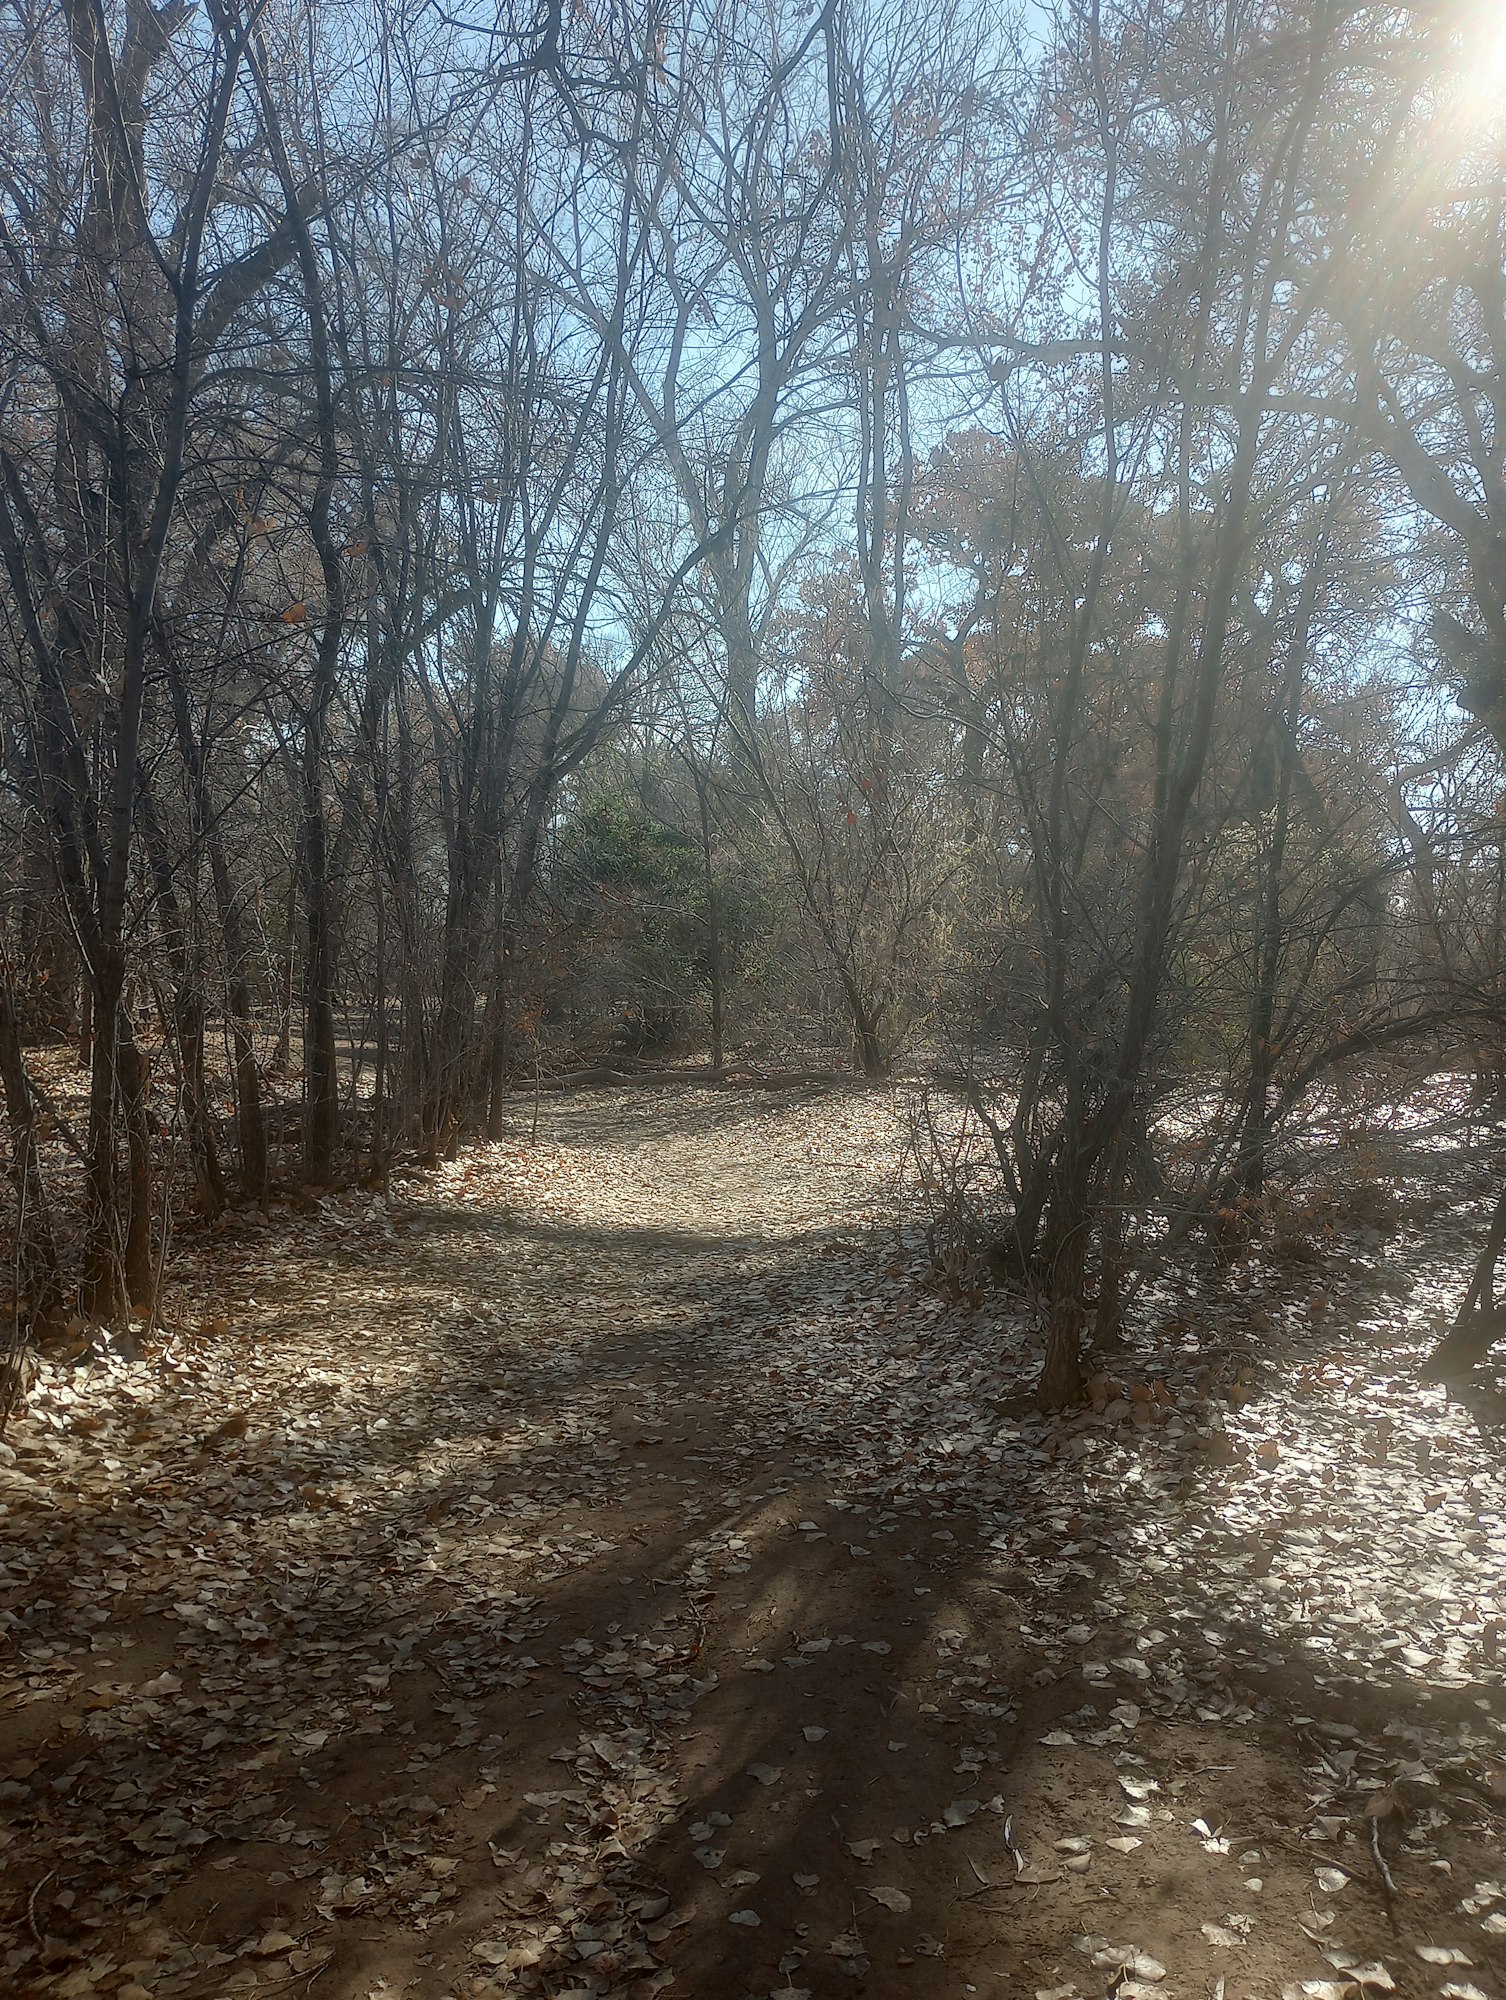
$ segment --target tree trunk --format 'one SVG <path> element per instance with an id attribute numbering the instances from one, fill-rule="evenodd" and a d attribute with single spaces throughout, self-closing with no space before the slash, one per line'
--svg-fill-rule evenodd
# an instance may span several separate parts
<path id="1" fill-rule="evenodd" d="M 284 947 L 276 972 L 278 999 L 278 1032 L 273 1057 L 274 1067 L 284 1073 L 291 1066 L 291 1041 L 296 985 L 298 906 L 298 871 L 295 866 L 290 873 Z"/>
<path id="2" fill-rule="evenodd" d="M 707 781 L 705 773 L 698 766 L 694 773 L 699 815 L 706 904 L 707 946 L 711 1016 L 711 1060 L 713 1068 L 720 1068 L 724 1059 L 724 992 L 719 905 L 714 868 Z"/>
<path id="3" fill-rule="evenodd" d="M 258 47 L 254 71 L 268 146 L 282 185 L 284 217 L 299 269 L 308 334 L 308 358 L 317 418 L 318 466 L 307 514 L 307 531 L 318 559 L 324 599 L 306 705 L 299 774 L 306 933 L 304 1032 L 305 1117 L 303 1173 L 309 1183 L 326 1186 L 332 1179 L 339 1136 L 338 1074 L 334 1005 L 336 935 L 335 888 L 325 816 L 325 765 L 330 715 L 335 699 L 344 634 L 346 597 L 344 558 L 331 511 L 341 464 L 337 372 L 332 354 L 325 274 L 304 207 L 303 177 L 291 159 L 283 132 L 283 108 L 271 91 L 266 51 Z"/>
<path id="4" fill-rule="evenodd" d="M 1256 979 L 1250 1006 L 1246 1095 L 1234 1179 L 1241 1193 L 1257 1198 L 1265 1188 L 1269 1099 L 1277 1054 L 1273 1046 L 1277 992 L 1284 942 L 1282 897 L 1285 880 L 1285 858 L 1290 832 L 1293 793 L 1299 756 L 1298 737 L 1309 648 L 1320 589 L 1327 572 L 1332 526 L 1344 481 L 1337 459 L 1329 480 L 1323 519 L 1303 580 L 1296 621 L 1288 652 L 1282 706 L 1275 725 L 1280 731 L 1278 778 L 1274 820 L 1254 938 Z M 1343 447 L 1347 458 L 1353 441 Z"/>
<path id="5" fill-rule="evenodd" d="M 117 1075 L 124 972 L 118 947 L 101 953 L 94 972 L 94 1025 L 85 1185 L 85 1251 L 81 1299 L 86 1315 L 112 1321 L 122 1315 L 127 1302 L 123 1263 L 123 1239 L 117 1204 Z"/>
<path id="6" fill-rule="evenodd" d="M 143 1308 L 152 1302 L 155 1286 L 150 1122 L 147 1094 L 150 1067 L 138 1044 L 129 1017 L 123 1012 L 121 1018 L 118 1069 L 126 1135 L 128 1174 L 123 1273 L 127 1303 L 132 1307 Z"/>
<path id="7" fill-rule="evenodd" d="M 843 971 L 841 981 L 852 1022 L 855 1047 L 864 1075 L 875 1080 L 887 1076 L 890 1066 L 890 1055 L 881 1035 L 882 1008 L 869 1006 L 859 988 L 855 978 Z"/>
<path id="8" fill-rule="evenodd" d="M 1021 1179 L 1014 1203 L 1014 1212 L 1004 1233 L 990 1245 L 990 1263 L 1007 1282 L 1022 1284 L 1027 1280 L 1038 1253 L 1042 1224 L 1050 1194 L 1055 1154 L 1050 1152 L 1029 1160 L 1028 1170 Z"/>
<path id="9" fill-rule="evenodd" d="M 25 1065 L 9 969 L 0 956 L 0 1086 L 4 1093 L 10 1141 L 10 1167 L 17 1205 L 15 1252 L 17 1280 L 26 1302 L 25 1322 L 33 1327 L 54 1321 L 59 1315 L 63 1293 L 55 1232 L 36 1139 L 35 1111 Z M 5 1396 L 0 1393 L 0 1419 L 5 1413 Z"/>
<path id="10" fill-rule="evenodd" d="M 1092 1338 L 1094 1348 L 1114 1348 L 1123 1344 L 1123 1286 L 1129 1191 L 1129 1166 L 1132 1136 L 1131 1122 L 1127 1120 L 1114 1142 L 1095 1204 L 1099 1217 L 1098 1291 Z"/>
<path id="11" fill-rule="evenodd" d="M 230 1019 L 241 1186 L 248 1198 L 262 1200 L 268 1185 L 267 1143 L 261 1101 L 260 1076 L 255 1054 L 255 1026 L 250 976 L 250 949 L 242 910 L 233 887 L 219 823 L 208 798 L 205 749 L 195 732 L 187 685 L 172 644 L 161 647 L 167 671 L 175 733 L 193 794 L 196 832 L 206 851 L 227 968 L 227 1002 Z M 223 1204 L 223 1183 L 220 1179 L 218 1199 Z M 198 1041 L 202 1049 L 202 1021 Z"/>
<path id="12" fill-rule="evenodd" d="M 1090 1200 L 1094 1161 L 1082 1105 L 1069 1104 L 1066 1133 L 1059 1150 L 1049 1206 L 1046 1290 L 1049 1306 L 1046 1347 L 1036 1396 L 1043 1409 L 1058 1410 L 1074 1406 L 1082 1396 L 1081 1341 L 1086 1315 L 1084 1292 L 1092 1220 Z"/>
<path id="13" fill-rule="evenodd" d="M 375 884 L 376 911 L 375 916 L 375 1067 L 371 1122 L 370 1162 L 373 1178 L 379 1178 L 385 1190 L 390 1152 L 388 1128 L 389 1074 L 390 1051 L 389 1043 L 386 896 L 379 876 Z"/>
<path id="14" fill-rule="evenodd" d="M 149 858 L 160 925 L 174 985 L 170 1013 L 172 1034 L 177 1050 L 180 1092 L 198 1201 L 203 1214 L 217 1216 L 225 1205 L 225 1188 L 219 1164 L 205 1074 L 204 1043 L 205 1014 L 202 959 L 196 944 L 190 941 L 176 889 L 172 860 L 151 790 L 142 775 L 139 808 Z"/>
<path id="15" fill-rule="evenodd" d="M 1052 1271 L 1046 1345 L 1036 1398 L 1045 1410 L 1060 1410 L 1074 1406 L 1082 1398 L 1081 1337 L 1086 1314 L 1083 1296 L 1089 1226 L 1086 1201 L 1064 1204 L 1057 1215 L 1062 1229 Z"/>
<path id="16" fill-rule="evenodd" d="M 302 869 L 305 885 L 304 1020 L 304 1180 L 323 1187 L 332 1182 L 339 1127 L 338 1075 L 334 994 L 334 912 L 332 886 L 328 878 L 322 780 L 324 703 L 318 716 L 308 721 L 303 764 L 304 806 Z"/>
<path id="17" fill-rule="evenodd" d="M 498 940 L 491 1003 L 491 1022 L 487 1048 L 487 1112 L 486 1137 L 494 1144 L 506 1136 L 506 1095 L 511 1063 L 511 976 L 510 953 L 506 943 Z"/>
<path id="18" fill-rule="evenodd" d="M 1476 1261 L 1469 1288 L 1459 1306 L 1451 1328 L 1436 1345 L 1420 1373 L 1420 1380 L 1448 1382 L 1462 1378 L 1483 1361 L 1490 1349 L 1506 1331 L 1506 1308 L 1495 1299 L 1495 1274 L 1501 1251 L 1506 1242 L 1506 1190 L 1497 1197 L 1485 1241 Z"/>

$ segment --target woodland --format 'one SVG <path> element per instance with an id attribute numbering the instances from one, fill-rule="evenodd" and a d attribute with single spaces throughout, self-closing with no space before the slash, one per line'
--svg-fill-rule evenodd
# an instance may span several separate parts
<path id="1" fill-rule="evenodd" d="M 1319 2000 L 1506 1994 L 1506 1404 L 1491 1372 L 1506 1226 L 1506 13 L 1488 0 L 493 0 L 10 0 L 0 11 L 0 1768 L 0 1985 L 66 2000 L 309 1990 L 326 1995 L 893 1994 Z"/>

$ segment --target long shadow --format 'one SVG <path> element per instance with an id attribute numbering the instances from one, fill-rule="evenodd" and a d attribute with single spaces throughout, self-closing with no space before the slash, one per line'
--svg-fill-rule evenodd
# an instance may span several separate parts
<path id="1" fill-rule="evenodd" d="M 1193 1453 L 1173 1481 L 1158 1446 L 1121 1425 L 1020 1426 L 1010 1419 L 1030 1357 L 1003 1345 L 1016 1331 L 934 1312 L 919 1340 L 832 1324 L 832 1290 L 914 1313 L 913 1275 L 884 1279 L 871 1256 L 831 1255 L 822 1233 L 760 1246 L 785 1318 L 826 1313 L 801 1376 L 799 1330 L 765 1348 L 696 1298 L 693 1271 L 656 1286 L 674 1314 L 570 1333 L 546 1362 L 510 1349 L 489 1292 L 467 1325 L 436 1316 L 439 1303 L 478 1286 L 461 1238 L 600 1249 L 602 1234 L 432 1206 L 387 1263 L 330 1254 L 328 1273 L 405 1284 L 406 1311 L 433 1304 L 396 1385 L 322 1435 L 259 1422 L 163 1472 L 174 1492 L 117 1496 L 108 1527 L 122 1541 L 167 1533 L 196 1498 L 217 1633 L 148 1594 L 127 1607 L 157 1620 L 185 1694 L 131 1695 L 58 1743 L 40 1745 L 15 1814 L 31 1871 L 15 1878 L 12 1914 L 24 1939 L 27 1900 L 57 1844 L 52 1801 L 69 1796 L 90 1834 L 68 1861 L 78 1917 L 38 1899 L 44 1934 L 83 1948 L 91 1896 L 123 1919 L 158 1907 L 183 1936 L 205 1923 L 234 1863 L 241 1934 L 302 1923 L 335 1863 L 382 1891 L 335 1920 L 341 1951 L 321 1990 L 363 1994 L 394 1948 L 362 1937 L 361 1915 L 454 1919 L 414 1938 L 413 1977 L 434 1995 L 452 1988 L 418 1963 L 495 1927 L 499 1890 L 518 1926 L 556 1909 L 562 1843 L 609 1904 L 660 1886 L 690 1922 L 661 1942 L 684 1993 L 711 1993 L 734 1971 L 746 1991 L 951 1993 L 963 1972 L 1049 1985 L 1078 1933 L 1134 1923 L 1136 1943 L 1213 1965 L 1197 1927 L 1212 1907 L 1177 1886 L 1191 1818 L 1232 1813 L 1216 1770 L 1232 1729 L 1266 1776 L 1236 1804 L 1251 1841 L 1302 1862 L 1309 1801 L 1291 1709 L 1379 1736 L 1386 1722 L 1432 1736 L 1500 1688 L 1484 1674 L 1435 1705 L 1420 1673 L 1270 1660 L 1291 1645 L 1301 1604 L 1271 1597 L 1228 1499 L 1252 1473 Z M 1176 1822 L 1146 1824 L 1143 1850 L 1072 1873 L 1053 1843 L 1114 1822 L 1127 1768 L 1176 1797 Z M 1011 1444 L 996 1477 L 965 1469 L 916 1420 L 939 1362 L 952 1387 L 931 1396 L 936 1431 L 952 1424 L 967 1334 L 983 1346 L 969 1390 L 974 1411 Z M 656 1790 L 554 1762 L 587 1734 L 644 1729 Z M 1168 1698 L 1160 1658 L 1146 1683 L 1117 1666 L 1156 1620 L 1169 1624 L 1187 1695 Z M 614 1238 L 638 1252 L 673 1243 L 676 1258 L 728 1252 L 727 1238 L 624 1227 Z M 588 1674 L 627 1634 L 669 1648 L 654 1674 Z M 354 1457 L 383 1471 L 381 1496 L 349 1511 L 333 1491 Z M 1201 1550 L 1205 1580 L 1135 1570 L 1160 1539 L 1163 1554 Z M 560 1986 L 583 1975 L 567 1928 L 540 1959 Z M 415 1855 L 444 1849 L 458 1868 L 415 1885 Z M 519 1519 L 509 1504 L 543 1456 L 551 1471 Z M 1287 1342 L 1294 1366 L 1317 1364 L 1329 1334 Z M 1173 1795 L 1186 1746 L 1214 1773 Z M 1355 1903 L 1383 1942 L 1382 1903 L 1362 1881 Z M 273 1799 L 245 1801 L 252 1742 Z M 231 1682 L 268 1691 L 218 1722 Z M 681 1502 L 719 1457 L 702 1518 Z M 1024 1882 L 1005 1838 L 1004 1813 L 1036 1876 Z M 22 1631 L 52 1631 L 39 1590 Z M 851 1384 L 835 1405 L 820 1385 L 839 1366 Z M 485 1543 L 492 1523 L 518 1536 L 511 1555 Z M 1194 1641 L 1191 1619 L 1217 1620 L 1216 1641 Z M 455 1898 L 423 1905 L 437 1879 Z"/>
<path id="2" fill-rule="evenodd" d="M 59 1741 L 26 1745 L 35 1762 L 13 1803 L 18 1831 L 36 1834 L 39 1859 L 49 1851 L 49 1797 L 66 1792 L 77 1812 L 136 1841 L 147 1862 L 122 1876 L 112 1837 L 101 1831 L 97 1865 L 71 1868 L 71 1895 L 140 1910 L 234 1841 L 259 1851 L 255 1820 L 225 1803 L 244 1764 L 245 1733 L 216 1723 L 215 1683 L 255 1681 L 262 1661 L 277 1675 L 279 1700 L 253 1704 L 240 1718 L 284 1744 L 319 1735 L 342 1676 L 327 1676 L 290 1700 L 287 1686 L 338 1661 L 385 1657 L 407 1696 L 408 1721 L 470 1687 L 450 1635 L 422 1642 L 427 1674 L 414 1659 L 413 1634 L 433 1620 L 476 1626 L 489 1653 L 497 1608 L 532 1589 L 564 1593 L 550 1620 L 599 1620 L 623 1563 L 596 1550 L 606 1511 L 621 1508 L 625 1471 L 582 1452 L 561 1465 L 559 1372 L 503 1350 L 491 1325 L 440 1323 L 423 1328 L 400 1383 L 330 1417 L 318 1431 L 281 1425 L 265 1407 L 230 1412 L 229 1429 L 193 1384 L 166 1378 L 156 1410 L 167 1438 L 181 1417 L 186 1436 L 133 1491 L 113 1490 L 96 1515 L 86 1480 L 64 1515 L 39 1494 L 57 1589 L 42 1572 L 17 1621 L 17 1641 L 69 1638 L 55 1616 L 72 1553 L 105 1535 L 151 1546 L 177 1583 L 197 1567 L 196 1604 L 125 1590 L 112 1602 L 116 1621 L 138 1620 L 149 1642 L 97 1671 L 113 1683 Z M 445 1571 L 444 1546 L 457 1525 L 475 1525 L 471 1495 L 490 1485 L 481 1507 L 522 1537 L 513 1557 L 494 1556 L 495 1578 L 463 1582 Z M 645 1363 L 632 1321 L 611 1333 L 574 1339 L 558 1363 L 589 1390 Z M 363 1734 L 384 1711 L 384 1686 L 331 1732 L 353 1742 L 356 1769 L 372 1761 Z M 346 1753 L 306 1747 L 297 1765 L 324 1793 L 337 1781 Z M 408 1272 L 400 1244 L 390 1270 L 333 1251 L 326 1266 L 374 1284 Z M 451 1274 L 431 1249 L 423 1254 L 427 1284 L 407 1287 L 405 1311 L 446 1294 Z M 135 1696 L 141 1653 L 183 1680 L 183 1687 Z M 338 1490 L 375 1466 L 382 1478 L 376 1503 L 347 1506 Z M 502 1649 L 527 1644 L 537 1615 L 506 1612 Z M 613 1408 L 582 1410 L 579 1431 L 612 1439 Z M 511 1378 L 501 1405 L 477 1398 L 469 1384 L 502 1372 Z M 680 1529 L 652 1554 L 652 1569 L 673 1568 L 684 1539 Z M 359 1566 L 359 1592 L 321 1590 L 319 1579 L 345 1575 Z M 444 1465 L 430 1465 L 437 1414 L 444 1418 Z M 140 1829 L 169 1807 L 175 1817 L 158 1838 Z M 689 1354 L 702 1344 L 693 1319 L 683 1329 Z M 546 1561 L 535 1552 L 541 1523 L 553 1547 Z M 27 1896 L 46 1869 L 15 1880 Z M 550 1469 L 541 1486 L 534 1461 L 547 1451 Z M 462 1209 L 452 1219 L 469 1233 L 476 1217 Z M 108 1803 L 125 1789 L 129 1803 L 112 1817 Z M 528 1495 L 516 1524 L 511 1488 Z M 569 1584 L 584 1576 L 578 1604 Z M 326 1819 L 315 1843 L 334 1835 Z"/>
<path id="3" fill-rule="evenodd" d="M 599 1253 L 604 1246 L 625 1251 L 665 1252 L 700 1257 L 720 1257 L 750 1250 L 783 1251 L 788 1243 L 816 1247 L 839 1231 L 811 1230 L 772 1244 L 768 1234 L 757 1232 L 734 1234 L 669 1226 L 622 1224 L 609 1227 L 552 1222 L 505 1213 L 466 1215 L 466 1237 L 499 1242 L 522 1242 Z M 436 1206 L 411 1210 L 416 1227 L 433 1226 L 442 1232 L 455 1211 Z M 436 1251 L 436 1271 L 453 1271 L 463 1249 L 446 1258 Z"/>

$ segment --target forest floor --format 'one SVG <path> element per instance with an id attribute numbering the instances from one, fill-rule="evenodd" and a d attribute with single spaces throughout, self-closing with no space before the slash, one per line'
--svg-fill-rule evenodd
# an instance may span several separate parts
<path id="1" fill-rule="evenodd" d="M 393 1190 L 236 1215 L 182 1254 L 166 1337 L 49 1361 L 0 1447 L 0 1992 L 86 1996 L 647 1996 L 1241 2000 L 1396 1995 L 1506 2000 L 1506 1437 L 1409 1375 L 1467 1265 L 1473 1210 L 1449 1211 L 1463 1158 L 1413 1148 L 1414 1185 L 1385 1227 L 1350 1225 L 1213 1277 L 1162 1280 L 1138 1340 L 1079 1414 L 1048 1421 L 1027 1400 L 1037 1352 L 1024 1305 L 1000 1292 L 948 1302 L 895 1226 L 903 1091 L 799 1096 L 658 1089 L 564 1097 L 518 1108 L 515 1137 Z"/>

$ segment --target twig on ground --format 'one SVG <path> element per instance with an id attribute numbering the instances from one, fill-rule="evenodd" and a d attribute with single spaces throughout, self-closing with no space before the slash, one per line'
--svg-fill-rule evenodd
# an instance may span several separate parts
<path id="1" fill-rule="evenodd" d="M 44 1941 L 35 1919 L 36 1906 L 41 1893 L 46 1886 L 57 1875 L 57 1869 L 52 1869 L 42 1876 L 32 1889 L 28 1898 L 26 1910 L 26 1920 L 28 1928 L 39 1949 L 43 1946 Z"/>
<path id="2" fill-rule="evenodd" d="M 1377 1812 L 1370 1815 L 1370 1847 L 1380 1882 L 1383 1901 L 1392 1930 L 1399 1934 L 1395 1903 L 1397 1886 L 1382 1852 L 1380 1842 L 1380 1826 L 1384 1813 Z"/>

